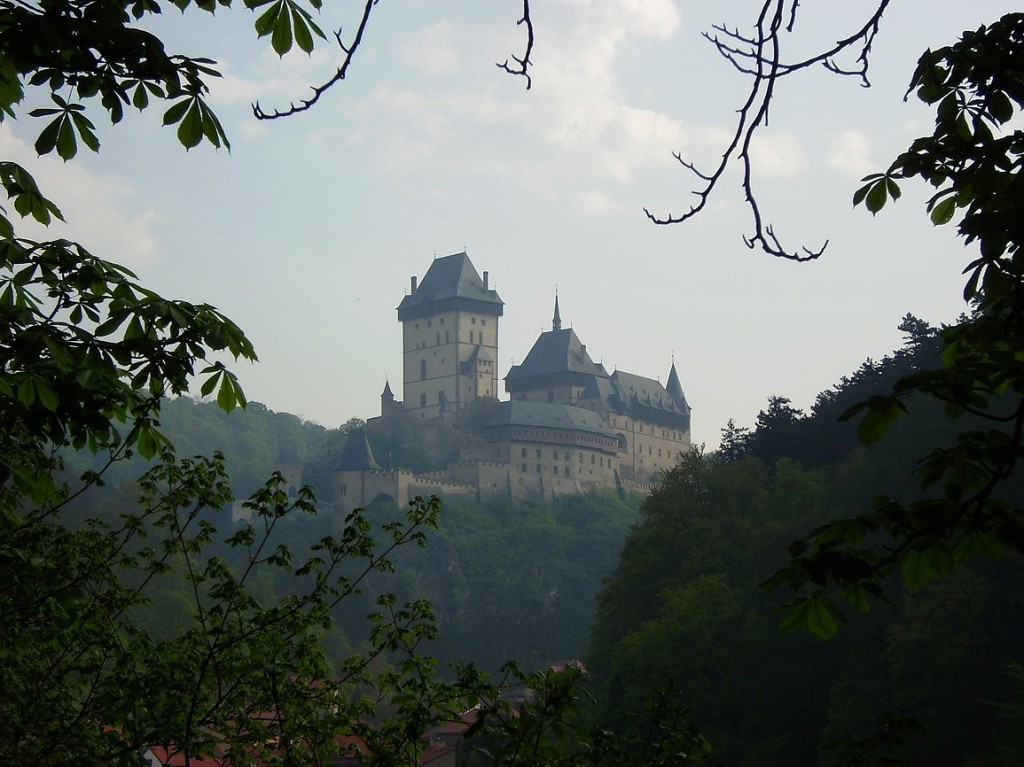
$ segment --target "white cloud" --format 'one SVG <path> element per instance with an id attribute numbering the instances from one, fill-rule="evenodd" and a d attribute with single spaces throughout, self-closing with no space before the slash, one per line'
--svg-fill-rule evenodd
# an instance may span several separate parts
<path id="1" fill-rule="evenodd" d="M 510 23 L 496 26 L 495 17 L 452 20 L 426 26 L 397 40 L 397 58 L 409 67 L 400 76 L 383 80 L 366 103 L 370 108 L 345 130 L 360 133 L 372 125 L 371 134 L 390 146 L 416 146 L 415 163 L 395 163 L 392 151 L 384 153 L 388 172 L 417 170 L 430 160 L 443 172 L 514 175 L 523 185 L 538 189 L 565 178 L 602 179 L 622 183 L 632 180 L 643 167 L 670 162 L 670 151 L 681 149 L 687 138 L 681 124 L 664 113 L 636 105 L 631 98 L 637 89 L 623 80 L 620 64 L 626 45 L 671 38 L 680 25 L 679 13 L 671 0 L 576 0 L 548 9 L 542 20 L 544 33 L 533 50 L 533 89 L 525 91 L 522 80 L 500 75 L 493 63 L 521 51 L 524 30 Z M 517 145 L 514 155 L 501 150 L 501 146 Z M 443 75 L 462 73 L 455 81 Z"/>
<path id="2" fill-rule="evenodd" d="M 625 213 L 636 213 L 633 209 L 609 198 L 605 192 L 595 189 L 589 189 L 576 194 L 572 201 L 573 208 L 578 214 L 594 216 L 617 215 Z"/>
<path id="3" fill-rule="evenodd" d="M 750 156 L 755 172 L 762 177 L 790 177 L 800 174 L 804 165 L 804 154 L 796 138 L 791 134 L 784 132 L 773 132 L 761 130 L 755 136 L 750 143 Z"/>
<path id="4" fill-rule="evenodd" d="M 870 147 L 866 135 L 860 131 L 847 130 L 832 136 L 828 154 L 828 162 L 829 166 L 845 174 L 860 178 L 872 171 L 876 165 L 870 156 Z"/>
<path id="5" fill-rule="evenodd" d="M 443 21 L 410 34 L 400 36 L 395 42 L 398 52 L 398 58 L 410 67 L 414 67 L 432 76 L 449 76 L 461 74 L 463 70 L 462 62 L 456 51 L 460 46 L 460 31 L 456 25 L 449 21 Z"/>
<path id="6" fill-rule="evenodd" d="M 47 229 L 29 219 L 14 223 L 22 234 L 39 239 L 62 237 L 80 242 L 96 256 L 109 259 L 133 269 L 157 260 L 163 255 L 151 228 L 159 222 L 159 215 L 151 208 L 138 209 L 132 204 L 140 198 L 137 191 L 129 184 L 115 177 L 90 173 L 79 164 L 65 163 L 52 156 L 37 157 L 32 147 L 14 135 L 9 126 L 0 127 L 0 158 L 21 164 L 32 174 L 43 193 L 55 202 L 64 215 L 66 222 L 56 221 Z"/>

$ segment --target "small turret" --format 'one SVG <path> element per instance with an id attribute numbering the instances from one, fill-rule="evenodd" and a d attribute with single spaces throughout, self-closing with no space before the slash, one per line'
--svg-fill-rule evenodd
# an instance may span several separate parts
<path id="1" fill-rule="evenodd" d="M 672 399 L 677 408 L 682 412 L 689 412 L 689 407 L 684 394 L 676 368 L 673 358 L 672 364 L 666 385 L 666 390 Z"/>
<path id="2" fill-rule="evenodd" d="M 561 318 L 560 316 L 558 294 L 556 289 L 554 308 L 554 313 L 552 323 L 552 330 L 561 330 Z"/>

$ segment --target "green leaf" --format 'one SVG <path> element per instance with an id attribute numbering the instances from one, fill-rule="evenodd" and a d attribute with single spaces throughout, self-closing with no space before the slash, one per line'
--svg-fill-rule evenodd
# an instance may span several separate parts
<path id="1" fill-rule="evenodd" d="M 254 27 L 259 37 L 263 37 L 273 32 L 277 23 L 277 20 L 282 11 L 283 5 L 282 0 L 278 0 L 255 20 Z"/>
<path id="2" fill-rule="evenodd" d="M 74 125 L 86 146 L 95 152 L 99 152 L 100 142 L 95 134 L 93 124 L 82 114 L 74 112 L 72 118 Z"/>
<path id="3" fill-rule="evenodd" d="M 988 104 L 988 110 L 995 122 L 1002 124 L 1012 119 L 1014 110 L 1011 101 L 1004 91 L 999 90 L 989 95 Z"/>
<path id="4" fill-rule="evenodd" d="M 292 27 L 290 15 L 286 11 L 280 13 L 275 23 L 271 40 L 273 48 L 278 55 L 282 56 L 290 50 L 293 44 Z"/>
<path id="5" fill-rule="evenodd" d="M 157 449 L 157 440 L 151 427 L 145 426 L 138 429 L 136 446 L 140 455 L 147 459 L 151 459 L 156 455 Z"/>
<path id="6" fill-rule="evenodd" d="M 44 155 L 50 153 L 56 146 L 58 136 L 63 119 L 62 116 L 56 118 L 48 124 L 40 133 L 36 140 L 34 147 L 38 155 Z"/>
<path id="7" fill-rule="evenodd" d="M 203 129 L 201 113 L 197 103 L 193 101 L 178 126 L 177 133 L 177 137 L 180 143 L 187 149 L 195 147 L 202 141 L 203 135 Z"/>
<path id="8" fill-rule="evenodd" d="M 66 161 L 73 158 L 77 153 L 77 140 L 71 119 L 66 115 L 60 118 L 61 122 L 56 143 L 56 150 L 59 156 Z"/>
<path id="9" fill-rule="evenodd" d="M 293 7 L 292 12 L 292 23 L 294 31 L 295 42 L 301 50 L 308 54 L 312 52 L 314 47 L 313 38 L 308 25 L 304 17 L 300 14 L 299 9 Z"/>
<path id="10" fill-rule="evenodd" d="M 865 198 L 866 208 L 873 214 L 879 212 L 884 206 L 887 200 L 887 190 L 885 180 L 883 179 L 873 183 L 867 192 Z"/>
<path id="11" fill-rule="evenodd" d="M 931 221 L 935 225 L 942 225 L 948 223 L 952 218 L 956 209 L 956 200 L 954 196 L 948 196 L 933 207 L 930 216 Z"/>
<path id="12" fill-rule="evenodd" d="M 192 97 L 187 97 L 171 106 L 164 114 L 163 119 L 163 125 L 166 126 L 176 124 L 180 121 L 192 102 Z"/>
<path id="13" fill-rule="evenodd" d="M 56 411 L 59 404 L 59 399 L 56 394 L 48 384 L 43 379 L 35 379 L 34 383 L 35 391 L 40 403 L 47 410 L 52 412 Z"/>
<path id="14" fill-rule="evenodd" d="M 21 404 L 27 407 L 31 406 L 35 402 L 36 394 L 35 388 L 31 379 L 24 379 L 18 387 L 18 399 Z"/>
<path id="15" fill-rule="evenodd" d="M 936 540 L 930 542 L 928 547 L 920 550 L 914 549 L 909 549 L 904 553 L 900 565 L 900 574 L 907 587 L 912 590 L 919 588 L 936 577 L 947 574 L 954 564 L 952 555 L 942 542 Z"/>
<path id="16" fill-rule="evenodd" d="M 838 631 L 838 621 L 844 619 L 841 613 L 830 600 L 823 597 L 811 599 L 807 617 L 807 626 L 818 638 L 829 639 L 835 636 Z"/>
<path id="17" fill-rule="evenodd" d="M 205 397 L 210 395 L 214 391 L 224 371 L 221 369 L 209 376 L 203 383 L 201 387 L 201 396 Z"/>
<path id="18" fill-rule="evenodd" d="M 893 397 L 875 396 L 870 398 L 866 404 L 867 410 L 860 422 L 857 431 L 858 437 L 864 444 L 873 444 L 883 438 L 887 432 L 890 424 L 899 418 L 906 411 L 899 400 Z"/>

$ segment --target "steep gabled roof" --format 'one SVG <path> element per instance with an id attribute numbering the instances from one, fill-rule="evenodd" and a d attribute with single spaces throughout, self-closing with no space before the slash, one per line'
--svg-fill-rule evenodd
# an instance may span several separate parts
<path id="1" fill-rule="evenodd" d="M 568 373 L 606 378 L 609 376 L 601 364 L 594 362 L 572 328 L 544 332 L 538 338 L 522 364 L 513 366 L 505 378 L 506 388 L 510 390 L 529 388 L 529 379 Z"/>
<path id="2" fill-rule="evenodd" d="M 398 308 L 399 321 L 456 308 L 472 309 L 497 316 L 503 314 L 503 302 L 494 290 L 487 287 L 466 253 L 462 252 L 434 260 L 423 279 L 412 293 L 404 297 Z"/>
<path id="3" fill-rule="evenodd" d="M 663 413 L 681 428 L 688 428 L 690 410 L 684 398 L 680 401 L 673 397 L 668 390 L 656 380 L 622 371 L 615 371 L 610 378 L 613 391 L 612 396 L 607 400 L 609 408 L 625 413 L 633 412 L 636 416 L 635 408 L 645 408 Z"/>

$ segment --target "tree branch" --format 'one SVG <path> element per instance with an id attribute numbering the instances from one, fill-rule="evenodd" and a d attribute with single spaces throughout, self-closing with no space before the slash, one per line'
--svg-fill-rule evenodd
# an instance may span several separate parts
<path id="1" fill-rule="evenodd" d="M 373 8 L 379 0 L 366 0 L 355 36 L 350 44 L 346 46 L 341 37 L 342 29 L 334 33 L 339 46 L 344 54 L 342 62 L 332 77 L 322 85 L 311 87 L 313 94 L 310 98 L 291 103 L 288 108 L 281 110 L 276 109 L 271 112 L 264 111 L 257 100 L 252 106 L 252 110 L 255 117 L 260 120 L 272 120 L 290 116 L 307 110 L 317 103 L 321 96 L 332 87 L 345 78 L 355 53 L 362 42 L 364 32 L 368 23 Z"/>
<path id="2" fill-rule="evenodd" d="M 876 0 L 877 5 L 865 23 L 852 34 L 813 56 L 790 63 L 781 61 L 782 35 L 794 30 L 801 0 L 763 0 L 753 35 L 748 36 L 723 24 L 713 25 L 713 32 L 703 35 L 735 69 L 752 79 L 746 100 L 739 110 L 735 130 L 714 171 L 709 174 L 703 173 L 677 153 L 673 155 L 682 166 L 697 176 L 703 184 L 693 192 L 699 200 L 682 214 L 658 216 L 645 207 L 644 211 L 650 221 L 660 225 L 676 224 L 692 218 L 703 209 L 730 165 L 737 161 L 742 167 L 744 196 L 753 219 L 753 233 L 743 238 L 746 245 L 777 257 L 795 261 L 814 260 L 822 255 L 828 244 L 828 239 L 817 249 L 806 248 L 786 249 L 771 224 L 765 223 L 753 184 L 753 169 L 750 154 L 751 141 L 760 127 L 767 125 L 770 105 L 779 79 L 819 64 L 834 74 L 859 77 L 863 86 L 869 87 L 868 72 L 871 48 L 890 0 Z M 836 64 L 836 56 L 850 50 L 857 51 L 856 64 L 850 68 Z"/>
<path id="3" fill-rule="evenodd" d="M 529 7 L 529 0 L 523 0 L 523 15 L 517 22 L 517 26 L 525 24 L 527 31 L 527 42 L 525 52 L 521 58 L 514 55 L 510 56 L 516 66 L 510 65 L 508 57 L 503 63 L 496 63 L 497 67 L 510 74 L 525 77 L 527 90 L 531 89 L 532 81 L 528 69 L 532 64 L 530 58 L 534 44 L 534 30 Z"/>

